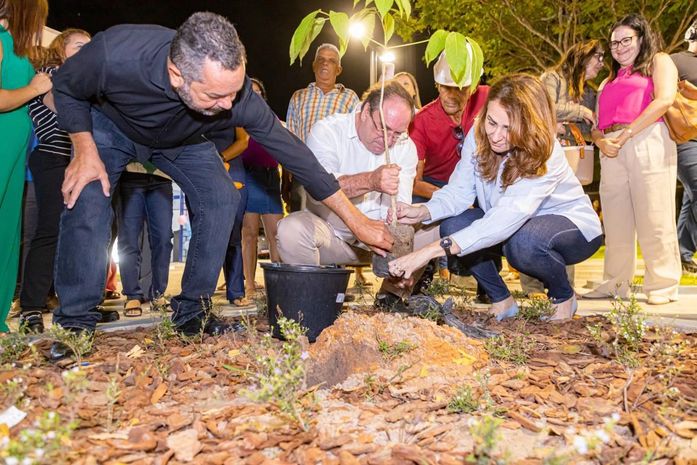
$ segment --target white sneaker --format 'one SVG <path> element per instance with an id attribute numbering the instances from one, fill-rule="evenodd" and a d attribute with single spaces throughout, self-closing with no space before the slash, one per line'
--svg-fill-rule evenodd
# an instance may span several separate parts
<path id="1" fill-rule="evenodd" d="M 565 301 L 558 303 L 552 305 L 556 312 L 550 317 L 550 321 L 561 320 L 565 320 L 572 319 L 576 312 L 578 307 L 576 297 L 575 295 Z"/>
<path id="2" fill-rule="evenodd" d="M 671 298 L 667 296 L 661 295 L 657 295 L 653 294 L 648 296 L 647 303 L 651 305 L 664 305 L 674 301 L 678 301 L 677 297 L 673 298 Z"/>

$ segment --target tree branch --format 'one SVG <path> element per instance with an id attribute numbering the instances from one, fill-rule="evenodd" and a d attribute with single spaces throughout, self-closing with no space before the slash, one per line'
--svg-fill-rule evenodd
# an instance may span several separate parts
<path id="1" fill-rule="evenodd" d="M 511 15 L 515 20 L 517 22 L 530 33 L 541 40 L 549 45 L 557 51 L 561 56 L 562 52 L 557 45 L 546 36 L 535 29 L 527 20 L 523 19 L 523 16 L 517 12 L 509 0 L 502 0 L 503 2 L 511 13 Z"/>

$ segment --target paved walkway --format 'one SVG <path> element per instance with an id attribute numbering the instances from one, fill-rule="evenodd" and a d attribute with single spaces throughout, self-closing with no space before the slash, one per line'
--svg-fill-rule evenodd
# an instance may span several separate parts
<path id="1" fill-rule="evenodd" d="M 677 329 L 687 331 L 697 331 L 697 286 L 682 286 L 680 290 L 680 301 L 658 306 L 648 305 L 644 294 L 638 292 L 637 297 L 640 304 L 644 309 L 651 324 L 673 326 Z M 576 288 L 580 295 L 588 291 L 588 285 L 599 281 L 602 277 L 603 259 L 592 259 L 576 266 Z M 100 329 L 107 331 L 113 331 L 139 327 L 146 327 L 156 325 L 160 318 L 159 314 L 150 312 L 149 306 L 145 305 L 143 316 L 138 318 L 127 318 L 122 316 L 120 320 L 111 324 L 100 325 Z M 245 307 L 239 307 L 229 304 L 226 299 L 224 291 L 217 291 L 213 298 L 214 303 L 224 316 L 237 316 L 255 313 L 257 308 L 253 305 Z M 612 300 L 588 300 L 580 299 L 578 315 L 586 315 L 601 314 L 610 311 Z M 180 282 L 184 267 L 183 263 L 173 263 L 170 267 L 170 284 L 167 290 L 167 295 L 175 295 L 180 292 Z M 378 289 L 377 279 L 366 267 L 363 272 L 364 276 L 373 283 L 373 292 Z M 105 305 L 111 308 L 122 310 L 125 299 L 113 301 L 107 301 Z M 259 267 L 256 278 L 258 284 L 263 284 L 263 271 Z M 520 290 L 520 286 L 517 281 L 507 282 L 511 290 Z M 639 261 L 639 274 L 643 274 L 643 263 Z M 50 315 L 45 316 L 46 323 L 50 325 Z M 16 327 L 17 320 L 13 319 L 11 325 Z M 354 278 L 352 277 L 349 285 L 354 286 Z"/>

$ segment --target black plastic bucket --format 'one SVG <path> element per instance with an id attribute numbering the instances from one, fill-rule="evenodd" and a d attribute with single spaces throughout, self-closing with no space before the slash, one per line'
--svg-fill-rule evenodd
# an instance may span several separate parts
<path id="1" fill-rule="evenodd" d="M 283 316 L 300 322 L 303 327 L 307 328 L 307 336 L 310 342 L 314 342 L 324 328 L 332 325 L 338 316 L 343 304 L 350 274 L 354 271 L 334 265 L 322 266 L 300 265 L 292 265 L 277 263 L 261 263 L 264 275 L 268 307 L 269 323 L 272 328 L 274 337 L 281 338 L 280 331 L 277 322 L 277 313 L 279 307 Z"/>

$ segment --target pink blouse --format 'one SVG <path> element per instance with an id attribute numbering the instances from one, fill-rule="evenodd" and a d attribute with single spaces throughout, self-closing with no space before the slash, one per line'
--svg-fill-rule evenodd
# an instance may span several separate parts
<path id="1" fill-rule="evenodd" d="M 631 124 L 651 102 L 653 98 L 654 85 L 651 77 L 644 76 L 639 73 L 632 73 L 632 66 L 619 69 L 617 77 L 613 81 L 606 83 L 598 99 L 598 129 L 605 129 L 615 124 Z M 656 121 L 662 121 L 661 117 Z"/>

